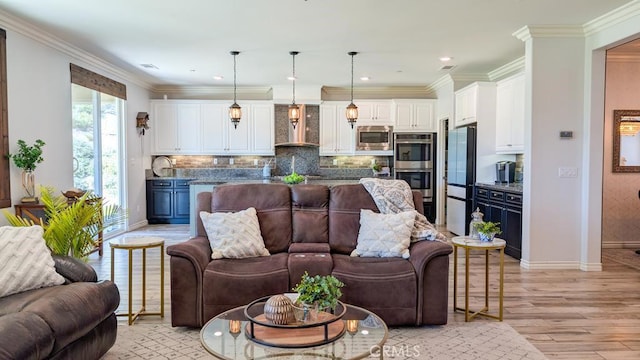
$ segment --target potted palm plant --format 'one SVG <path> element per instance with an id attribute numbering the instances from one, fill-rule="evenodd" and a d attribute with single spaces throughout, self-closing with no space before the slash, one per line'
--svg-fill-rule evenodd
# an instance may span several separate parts
<path id="1" fill-rule="evenodd" d="M 34 173 L 37 164 L 42 162 L 44 160 L 42 156 L 43 151 L 42 148 L 45 144 L 42 140 L 37 139 L 33 145 L 29 145 L 23 140 L 21 139 L 17 141 L 18 147 L 18 151 L 13 154 L 7 154 L 8 158 L 13 159 L 14 164 L 19 168 L 22 169 L 22 185 L 27 195 L 20 200 L 25 203 L 34 203 L 39 201 L 35 196 L 35 177 Z"/>
<path id="2" fill-rule="evenodd" d="M 44 206 L 46 220 L 36 224 L 31 219 L 19 217 L 5 210 L 3 212 L 9 223 L 13 226 L 26 226 L 41 225 L 44 230 L 43 238 L 53 254 L 62 255 L 68 255 L 85 260 L 98 244 L 98 234 L 106 228 L 120 224 L 126 219 L 126 214 L 119 205 L 111 204 L 105 204 L 101 198 L 95 195 L 90 191 L 72 201 L 68 201 L 67 197 L 61 195 L 55 196 L 53 188 L 41 187 L 41 200 Z"/>

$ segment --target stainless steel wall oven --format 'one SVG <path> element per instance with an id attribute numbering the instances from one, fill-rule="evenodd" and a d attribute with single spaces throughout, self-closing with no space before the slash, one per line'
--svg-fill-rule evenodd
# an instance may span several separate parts
<path id="1" fill-rule="evenodd" d="M 419 190 L 423 195 L 423 201 L 426 215 L 430 222 L 434 222 L 436 211 L 434 193 L 435 195 L 435 174 L 436 152 L 435 154 L 436 137 L 436 133 L 394 133 L 394 177 L 397 179 L 405 180 L 413 190 Z"/>

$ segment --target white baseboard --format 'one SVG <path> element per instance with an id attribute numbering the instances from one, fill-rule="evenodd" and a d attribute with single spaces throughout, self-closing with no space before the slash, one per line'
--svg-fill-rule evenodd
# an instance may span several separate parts
<path id="1" fill-rule="evenodd" d="M 640 240 L 638 241 L 628 241 L 620 242 L 622 241 L 610 242 L 602 243 L 602 248 L 606 249 L 610 249 L 631 248 L 636 248 L 640 249 Z"/>
<path id="2" fill-rule="evenodd" d="M 525 260 L 521 260 L 520 267 L 525 269 L 532 270 L 571 270 L 594 271 L 602 271 L 602 263 L 583 263 L 575 261 L 568 261 L 534 262 L 530 262 Z"/>
<path id="3" fill-rule="evenodd" d="M 143 227 L 148 225 L 148 221 L 146 219 L 144 220 L 143 220 L 133 224 L 129 224 L 127 231 L 132 231 Z"/>

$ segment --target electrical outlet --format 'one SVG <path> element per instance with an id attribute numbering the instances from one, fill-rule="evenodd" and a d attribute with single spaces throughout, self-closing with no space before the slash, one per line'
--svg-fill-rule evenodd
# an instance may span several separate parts
<path id="1" fill-rule="evenodd" d="M 333 159 L 333 165 L 336 166 L 338 165 L 338 160 L 337 159 Z"/>
<path id="2" fill-rule="evenodd" d="M 371 159 L 371 165 L 375 165 L 376 163 L 376 159 Z"/>
<path id="3" fill-rule="evenodd" d="M 176 159 L 171 159 L 171 163 L 172 165 L 176 165 L 177 161 Z"/>
<path id="4" fill-rule="evenodd" d="M 253 164 L 257 166 L 258 164 L 258 159 L 254 159 Z"/>
<path id="5" fill-rule="evenodd" d="M 218 160 L 219 159 L 215 158 L 213 160 L 213 165 L 218 165 Z"/>
<path id="6" fill-rule="evenodd" d="M 230 158 L 229 161 L 229 165 L 233 165 L 234 163 L 234 158 Z"/>

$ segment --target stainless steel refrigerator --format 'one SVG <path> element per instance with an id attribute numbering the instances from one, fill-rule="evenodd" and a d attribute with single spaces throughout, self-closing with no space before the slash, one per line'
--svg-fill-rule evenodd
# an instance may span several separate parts
<path id="1" fill-rule="evenodd" d="M 475 183 L 476 153 L 476 128 L 470 126 L 449 130 L 447 138 L 447 200 L 446 213 L 447 229 L 451 232 L 457 235 L 468 235 L 469 232 L 468 225 L 471 219 L 473 196 L 473 187 Z"/>

